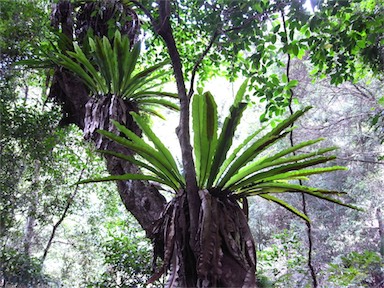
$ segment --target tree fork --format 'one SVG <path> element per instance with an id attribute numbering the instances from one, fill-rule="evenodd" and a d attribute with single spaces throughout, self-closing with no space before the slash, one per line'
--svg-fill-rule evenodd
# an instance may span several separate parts
<path id="1" fill-rule="evenodd" d="M 190 228 L 191 232 L 190 243 L 194 250 L 195 243 L 194 239 L 198 228 L 198 220 L 200 201 L 198 194 L 198 189 L 192 147 L 190 141 L 190 130 L 189 126 L 190 110 L 190 100 L 187 94 L 182 68 L 181 60 L 173 35 L 171 26 L 169 21 L 170 15 L 170 0 L 158 0 L 159 12 L 159 18 L 156 23 L 153 23 L 157 32 L 163 39 L 168 49 L 169 56 L 170 56 L 175 76 L 180 104 L 180 119 L 179 126 L 177 129 L 177 135 L 179 139 L 182 155 L 182 160 L 186 182 L 186 189 L 189 211 Z"/>

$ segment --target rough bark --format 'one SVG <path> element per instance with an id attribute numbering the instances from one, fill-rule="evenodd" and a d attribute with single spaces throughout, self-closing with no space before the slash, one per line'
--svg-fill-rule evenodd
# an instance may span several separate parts
<path id="1" fill-rule="evenodd" d="M 112 118 L 140 133 L 137 127 L 130 127 L 133 122 L 131 117 L 128 112 L 135 109 L 131 104 L 115 97 L 111 96 L 93 98 L 81 80 L 66 70 L 60 68 L 56 69 L 50 91 L 50 97 L 61 104 L 63 113 L 62 125 L 74 124 L 84 131 L 87 139 L 94 141 L 98 148 L 111 150 L 118 153 L 131 154 L 126 148 L 105 139 L 101 139 L 95 130 L 102 129 L 113 130 L 110 120 Z M 148 235 L 151 235 L 154 223 L 159 217 L 164 208 L 166 203 L 165 199 L 155 186 L 147 182 L 135 181 L 121 181 L 117 183 L 119 195 L 127 210 L 133 214 Z M 70 1 L 59 1 L 59 3 L 53 6 L 52 23 L 56 28 L 60 29 L 69 39 L 73 39 L 73 10 Z M 127 173 L 135 173 L 139 170 L 136 166 L 111 156 L 106 156 L 107 170 L 113 175 L 119 175 Z"/>
<path id="2" fill-rule="evenodd" d="M 163 39 L 168 49 L 168 53 L 171 60 L 177 87 L 180 104 L 180 110 L 179 125 L 177 129 L 177 134 L 181 148 L 183 169 L 185 174 L 187 195 L 190 218 L 191 245 L 193 249 L 195 235 L 196 235 L 198 227 L 198 217 L 200 202 L 198 194 L 198 189 L 197 185 L 195 168 L 193 156 L 193 150 L 190 141 L 190 130 L 189 126 L 190 114 L 190 100 L 187 94 L 180 56 L 173 35 L 171 26 L 169 21 L 171 8 L 170 8 L 170 0 L 158 0 L 159 12 L 159 18 L 156 23 L 154 23 L 156 31 Z"/>
<path id="3" fill-rule="evenodd" d="M 166 200 L 152 184 L 138 181 L 119 181 L 118 186 L 120 196 L 125 206 L 136 218 L 149 236 L 155 240 L 155 253 L 162 258 L 164 263 L 151 280 L 154 280 L 170 269 L 168 287 L 255 287 L 255 277 L 256 259 L 254 243 L 244 214 L 236 201 L 225 196 L 221 200 L 207 191 L 198 191 L 189 128 L 190 100 L 186 90 L 181 61 L 169 21 L 170 14 L 170 2 L 166 0 L 158 0 L 159 18 L 153 21 L 156 31 L 165 41 L 171 59 L 180 100 L 180 121 L 177 133 L 182 151 L 183 165 L 186 181 L 186 189 L 181 191 L 170 203 L 166 204 Z M 57 69 L 50 95 L 60 101 L 66 117 L 64 123 L 73 123 L 84 131 L 87 138 L 95 142 L 97 147 L 125 154 L 132 154 L 129 150 L 96 134 L 96 129 L 114 130 L 109 119 L 114 119 L 134 130 L 139 134 L 139 130 L 133 123 L 129 111 L 135 111 L 136 107 L 111 95 L 92 99 L 86 89 L 78 79 L 66 71 Z M 115 175 L 138 172 L 138 168 L 126 162 L 111 156 L 106 156 L 108 172 Z M 59 26 L 69 22 L 62 18 Z M 72 11 L 65 5 L 66 11 Z"/>
<path id="4" fill-rule="evenodd" d="M 170 270 L 167 287 L 256 287 L 255 273 L 256 269 L 256 256 L 254 242 L 245 215 L 235 199 L 225 196 L 214 196 L 209 190 L 200 190 L 199 195 L 201 202 L 198 221 L 199 225 L 197 233 L 193 240 L 195 245 L 190 245 L 191 237 L 189 222 L 188 202 L 186 193 L 180 193 L 169 203 L 155 229 L 155 237 L 163 236 L 164 241 L 161 247 L 157 246 L 155 251 L 161 250 L 163 257 L 163 264 L 149 282 L 153 282 L 161 276 L 165 271 Z"/>
<path id="5" fill-rule="evenodd" d="M 132 154 L 127 149 L 113 142 L 101 138 L 96 131 L 98 129 L 106 129 L 113 127 L 109 121 L 112 115 L 115 120 L 125 124 L 129 127 L 133 122 L 128 113 L 134 108 L 120 99 L 115 99 L 115 101 L 111 101 L 112 97 L 104 97 L 99 99 L 91 98 L 81 81 L 66 71 L 59 69 L 55 71 L 54 80 L 50 93 L 50 97 L 57 99 L 62 103 L 64 117 L 62 123 L 68 124 L 73 123 L 85 132 L 85 136 L 89 139 L 95 142 L 96 146 L 101 149 L 107 149 L 116 152 L 126 154 Z M 166 203 L 165 199 L 159 192 L 155 186 L 146 182 L 136 181 L 119 181 L 117 184 L 120 197 L 125 206 L 135 217 L 146 232 L 150 236 L 154 222 L 158 219 Z M 107 169 L 111 175 L 121 175 L 127 173 L 137 173 L 139 168 L 127 162 L 112 156 L 106 156 Z M 121 106 L 115 109 L 116 102 Z"/>

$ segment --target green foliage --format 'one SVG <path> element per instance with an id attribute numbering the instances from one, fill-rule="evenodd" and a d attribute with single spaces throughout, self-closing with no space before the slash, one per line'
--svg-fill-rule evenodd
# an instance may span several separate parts
<path id="1" fill-rule="evenodd" d="M 67 51 L 67 54 L 75 60 L 73 60 L 63 54 L 56 55 L 61 59 L 57 63 L 79 75 L 95 95 L 104 95 L 113 94 L 119 97 L 130 99 L 138 99 L 152 96 L 173 96 L 165 93 L 164 95 L 160 92 L 156 95 L 152 90 L 142 89 L 160 76 L 152 75 L 170 61 L 165 61 L 142 71 L 134 73 L 140 52 L 140 42 L 134 45 L 131 51 L 130 48 L 129 39 L 127 35 L 121 36 L 120 32 L 116 30 L 112 44 L 105 35 L 103 38 L 96 37 L 88 39 L 90 48 L 89 55 L 84 53 L 78 44 L 74 43 L 74 52 Z M 92 58 L 91 62 L 88 58 Z"/>
<path id="2" fill-rule="evenodd" d="M 145 238 L 143 234 L 139 229 L 128 226 L 126 221 L 122 221 L 118 222 L 110 222 L 107 226 L 108 234 L 102 245 L 104 259 L 103 263 L 107 268 L 105 272 L 101 275 L 101 279 L 96 282 L 88 283 L 86 287 L 143 287 L 143 283 L 149 278 L 152 272 L 151 262 L 152 256 L 149 240 Z"/>
<path id="3" fill-rule="evenodd" d="M 301 29 L 307 33 L 311 32 L 312 35 L 305 40 L 308 44 L 311 54 L 311 60 L 316 66 L 317 73 L 323 73 L 329 75 L 332 83 L 339 84 L 345 81 L 353 81 L 357 75 L 364 73 L 362 67 L 369 65 L 377 71 L 382 71 L 382 57 L 379 46 L 384 32 L 382 14 L 383 5 L 379 3 L 373 5 L 368 1 L 344 1 L 340 3 L 337 1 L 330 1 L 327 4 L 320 7 L 320 12 L 313 15 L 306 26 Z M 360 58 L 361 62 L 355 61 Z"/>
<path id="4" fill-rule="evenodd" d="M 181 188 L 185 186 L 185 181 L 179 171 L 175 161 L 170 152 L 145 122 L 141 117 L 134 113 L 131 113 L 133 117 L 148 138 L 155 144 L 155 149 L 141 138 L 124 126 L 115 121 L 113 123 L 120 132 L 124 133 L 125 137 L 118 136 L 108 131 L 99 131 L 99 133 L 110 138 L 118 143 L 127 147 L 139 155 L 148 162 L 148 164 L 140 160 L 124 155 L 110 151 L 102 152 L 110 154 L 137 165 L 153 173 L 156 176 L 152 176 L 140 174 L 134 174 L 114 175 L 104 178 L 99 179 L 96 181 L 127 180 L 151 180 L 165 185 L 177 192 Z M 94 180 L 84 180 L 79 183 L 95 182 Z"/>
<path id="5" fill-rule="evenodd" d="M 218 126 L 217 106 L 212 95 L 208 93 L 194 95 L 192 110 L 194 134 L 194 149 L 199 189 L 207 189 L 216 196 L 232 195 L 238 199 L 251 196 L 257 196 L 273 202 L 287 209 L 308 222 L 308 217 L 282 199 L 270 194 L 275 193 L 299 192 L 354 209 L 353 205 L 346 204 L 331 196 L 343 194 L 339 192 L 288 183 L 292 180 L 305 180 L 310 175 L 346 169 L 339 166 L 313 168 L 313 166 L 334 160 L 335 156 L 321 156 L 335 149 L 334 147 L 322 149 L 312 152 L 290 156 L 293 152 L 297 152 L 304 147 L 308 147 L 322 140 L 307 141 L 269 155 L 262 154 L 291 132 L 293 122 L 310 109 L 299 110 L 266 133 L 258 138 L 259 130 L 252 134 L 228 155 L 237 126 L 240 121 L 245 105 L 242 101 L 247 86 L 247 81 L 241 86 L 230 111 L 229 116 L 225 119 L 220 135 L 216 130 Z M 108 131 L 99 131 L 104 135 L 137 153 L 141 159 L 118 154 L 111 152 L 105 152 L 142 167 L 150 173 L 115 175 L 102 178 L 84 180 L 78 183 L 95 182 L 117 180 L 150 180 L 166 185 L 176 192 L 184 188 L 184 180 L 170 152 L 140 116 L 132 112 L 133 117 L 149 140 L 153 143 L 153 147 L 124 126 L 114 121 L 115 126 L 126 136 L 118 136 Z"/>
<path id="6" fill-rule="evenodd" d="M 2 249 L 0 256 L 0 278 L 7 283 L 11 283 L 17 285 L 33 285 L 33 286 L 46 284 L 50 280 L 47 276 L 42 273 L 42 266 L 40 260 L 25 254 L 13 248 Z"/>
<path id="7" fill-rule="evenodd" d="M 87 86 L 91 91 L 95 97 L 114 95 L 128 100 L 137 104 L 142 111 L 159 116 L 159 115 L 152 107 L 163 107 L 178 111 L 178 105 L 171 101 L 165 98 L 172 99 L 178 98 L 176 94 L 158 91 L 157 90 L 162 83 L 160 81 L 166 72 L 161 69 L 170 62 L 167 60 L 137 72 L 138 60 L 140 53 L 141 42 L 136 43 L 130 50 L 130 41 L 127 35 L 122 36 L 117 29 L 111 42 L 105 35 L 101 38 L 96 36 L 89 36 L 88 40 L 89 46 L 89 50 L 82 48 L 75 42 L 72 43 L 74 51 L 69 51 L 61 52 L 53 43 L 47 48 L 51 50 L 54 46 L 55 50 L 51 56 L 49 51 L 43 53 L 42 59 L 38 59 L 19 61 L 18 64 L 25 64 L 31 66 L 41 67 L 42 63 L 53 63 L 58 66 L 66 68 L 76 74 Z M 65 41 L 65 35 L 63 40 L 59 40 L 59 43 Z"/>
<path id="8" fill-rule="evenodd" d="M 379 276 L 383 273 L 382 268 L 383 261 L 378 253 L 371 251 L 365 251 L 361 253 L 353 252 L 340 257 L 338 262 L 329 264 L 329 267 L 327 271 L 329 274 L 328 279 L 329 283 L 332 283 L 338 286 L 347 287 L 354 287 L 362 285 L 371 287 L 376 287 L 375 285 L 379 284 L 381 277 Z"/>
<path id="9" fill-rule="evenodd" d="M 48 31 L 47 27 L 49 27 L 49 19 L 47 12 L 44 8 L 45 4 L 44 1 L 31 1 L 21 0 L 13 1 L 10 0 L 6 1 L 1 1 L 0 18 L 0 33 L 1 37 L 0 46 L 0 51 L 2 66 L 2 70 L 0 76 L 4 72 L 7 65 L 18 60 L 24 59 L 32 52 L 29 44 L 36 41 L 37 42 L 43 39 Z"/>
<path id="10" fill-rule="evenodd" d="M 316 9 L 308 9 L 303 1 L 254 1 L 250 0 L 236 1 L 225 0 L 213 2 L 180 0 L 172 2 L 171 21 L 174 35 L 183 64 L 185 78 L 188 80 L 196 62 L 212 41 L 212 47 L 202 60 L 197 73 L 199 77 L 199 85 L 216 75 L 227 77 L 231 82 L 241 76 L 249 77 L 255 89 L 249 100 L 256 103 L 260 100 L 266 103 L 266 111 L 259 117 L 264 121 L 283 114 L 290 103 L 291 91 L 298 83 L 289 73 L 292 68 L 292 64 L 298 61 L 303 62 L 313 71 L 312 76 L 329 77 L 335 85 L 347 81 L 354 81 L 364 76 L 371 69 L 379 73 L 383 71 L 383 6 L 380 1 L 363 0 L 347 1 L 317 1 Z M 149 48 L 146 57 L 151 62 L 167 58 L 164 45 L 158 37 L 148 37 L 145 44 Z M 141 2 L 153 15 L 157 16 L 155 0 Z M 143 28 L 147 31 L 154 28 L 144 22 Z"/>
<path id="11" fill-rule="evenodd" d="M 272 244 L 264 249 L 257 252 L 258 262 L 258 272 L 267 277 L 273 282 L 273 287 L 305 287 L 301 282 L 304 274 L 306 273 L 305 267 L 306 263 L 306 259 L 302 252 L 303 242 L 299 237 L 301 237 L 295 232 L 284 229 L 277 234 L 275 234 L 271 240 Z"/>

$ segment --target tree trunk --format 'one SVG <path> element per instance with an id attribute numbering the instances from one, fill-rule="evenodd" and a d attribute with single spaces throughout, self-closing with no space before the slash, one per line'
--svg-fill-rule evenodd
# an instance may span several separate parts
<path id="1" fill-rule="evenodd" d="M 205 190 L 199 191 L 197 183 L 189 130 L 190 112 L 190 100 L 186 91 L 181 59 L 175 41 L 170 23 L 171 9 L 169 0 L 158 0 L 159 18 L 153 22 L 156 32 L 162 37 L 167 47 L 172 64 L 180 102 L 180 121 L 177 131 L 182 153 L 183 165 L 186 181 L 186 191 L 182 191 L 180 196 L 176 198 L 174 203 L 170 203 L 168 208 L 172 207 L 172 216 L 166 214 L 160 232 L 164 234 L 164 265 L 171 270 L 167 287 L 218 287 L 256 287 L 256 257 L 254 241 L 250 232 L 246 217 L 236 201 L 225 197 L 223 199 L 213 196 L 212 191 Z"/>
<path id="2" fill-rule="evenodd" d="M 102 149 L 107 149 L 116 152 L 126 154 L 132 154 L 129 150 L 120 145 L 101 137 L 95 130 L 102 129 L 112 130 L 111 118 L 119 122 L 127 125 L 127 127 L 139 133 L 138 128 L 133 126 L 133 121 L 128 111 L 134 110 L 133 106 L 115 97 L 102 97 L 98 99 L 90 97 L 87 90 L 80 80 L 66 71 L 58 68 L 55 73 L 50 93 L 50 97 L 59 101 L 62 104 L 64 117 L 62 124 L 74 124 L 84 131 L 85 138 L 94 142 L 97 148 Z M 155 186 L 143 181 L 119 181 L 117 184 L 120 197 L 127 210 L 133 214 L 147 234 L 151 235 L 154 223 L 159 217 L 165 206 L 166 202 L 165 198 L 161 195 Z M 137 173 L 138 169 L 136 166 L 112 156 L 105 156 L 108 171 L 113 175 L 120 175 L 128 173 Z"/>
<path id="3" fill-rule="evenodd" d="M 377 208 L 376 212 L 376 216 L 378 221 L 379 239 L 379 251 L 382 258 L 384 261 L 384 222 L 381 210 L 380 208 Z"/>
<path id="4" fill-rule="evenodd" d="M 36 210 L 38 203 L 38 199 L 40 171 L 40 162 L 37 160 L 35 160 L 34 167 L 33 179 L 31 187 L 30 196 L 31 196 L 28 211 L 25 227 L 23 242 L 23 246 L 24 252 L 26 256 L 30 256 L 30 250 L 34 235 L 34 229 L 36 218 Z"/>
<path id="5" fill-rule="evenodd" d="M 120 196 L 127 210 L 131 212 L 155 243 L 155 255 L 161 257 L 164 263 L 150 280 L 154 281 L 170 269 L 168 287 L 255 287 L 256 256 L 254 243 L 244 213 L 235 200 L 225 196 L 220 199 L 207 190 L 198 191 L 189 132 L 189 99 L 186 92 L 181 63 L 169 22 L 169 1 L 159 1 L 159 18 L 156 25 L 156 29 L 166 42 L 174 69 L 180 101 L 181 113 L 178 135 L 182 152 L 184 173 L 186 178 L 186 191 L 180 191 L 176 197 L 167 204 L 165 199 L 155 186 L 143 181 L 121 181 L 117 183 Z M 125 154 L 132 154 L 129 150 L 98 135 L 96 129 L 114 130 L 109 119 L 114 119 L 125 125 L 139 135 L 140 131 L 133 122 L 129 112 L 137 110 L 135 106 L 113 96 L 91 98 L 86 89 L 79 79 L 62 69 L 56 69 L 50 95 L 61 103 L 65 117 L 61 124 L 73 123 L 83 130 L 86 138 L 95 142 L 98 148 Z M 111 156 L 106 156 L 108 171 L 114 175 L 138 172 L 138 167 Z M 71 40 L 73 28 L 64 27 L 73 23 L 66 18 L 72 17 L 69 1 L 60 1 L 58 6 L 62 5 L 64 11 L 58 13 L 62 31 L 69 31 L 67 35 Z"/>
<path id="6" fill-rule="evenodd" d="M 49 97 L 57 101 L 62 106 L 63 118 L 60 125 L 67 125 L 72 123 L 79 127 L 84 133 L 86 139 L 93 140 L 98 148 L 111 150 L 115 152 L 126 154 L 132 154 L 129 150 L 117 144 L 102 138 L 97 134 L 96 129 L 102 129 L 113 130 L 113 126 L 110 122 L 110 117 L 121 123 L 126 124 L 128 128 L 140 133 L 137 127 L 130 126 L 133 122 L 128 112 L 135 109 L 132 105 L 122 100 L 115 97 L 108 97 L 94 98 L 90 97 L 89 92 L 80 79 L 64 69 L 59 68 L 55 71 L 50 91 Z M 131 212 L 148 235 L 152 234 L 154 222 L 158 219 L 166 204 L 166 200 L 156 187 L 144 181 L 118 181 L 117 186 L 120 197 L 127 210 Z M 52 25 L 59 29 L 71 40 L 73 39 L 73 9 L 69 0 L 63 0 L 53 6 L 51 21 Z M 127 162 L 112 156 L 105 156 L 108 171 L 113 175 L 119 175 L 127 173 L 134 173 L 138 171 L 137 167 Z M 88 7 L 86 3 L 83 8 L 81 17 L 83 22 L 87 22 L 83 17 L 91 17 L 92 11 L 87 11 Z M 77 29 L 86 28 L 77 26 Z"/>
<path id="7" fill-rule="evenodd" d="M 160 247 L 155 247 L 155 251 L 161 251 L 164 255 L 163 264 L 149 282 L 156 281 L 168 268 L 170 270 L 167 287 L 256 287 L 255 271 L 256 267 L 256 256 L 254 242 L 244 213 L 235 199 L 225 196 L 214 196 L 209 190 L 199 190 L 199 197 L 201 205 L 197 208 L 199 212 L 197 221 L 198 225 L 198 230 L 194 238 L 191 238 L 190 225 L 190 216 L 188 206 L 188 199 L 184 190 L 169 203 L 155 229 L 155 236 L 164 235 L 164 244 Z"/>

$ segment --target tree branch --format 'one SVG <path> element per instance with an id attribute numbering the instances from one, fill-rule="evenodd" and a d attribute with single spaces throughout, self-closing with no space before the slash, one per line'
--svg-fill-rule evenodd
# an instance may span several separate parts
<path id="1" fill-rule="evenodd" d="M 135 0 L 130 0 L 130 2 L 131 2 L 143 11 L 146 16 L 150 19 L 151 23 L 155 23 L 155 21 L 152 15 L 148 9 L 143 5 L 139 2 Z"/>
<path id="2" fill-rule="evenodd" d="M 310 271 L 311 276 L 312 280 L 312 284 L 314 288 L 318 287 L 318 283 L 316 273 L 312 261 L 313 246 L 312 235 L 312 226 L 310 222 L 306 220 L 307 232 L 308 246 L 307 261 L 307 265 Z M 291 82 L 290 81 L 290 72 L 291 56 L 289 52 L 287 55 L 287 64 L 286 69 L 287 83 Z M 288 34 L 286 22 L 284 12 L 282 9 L 281 11 L 282 20 L 283 24 L 283 28 L 286 36 L 285 41 L 288 45 Z M 294 94 L 293 88 L 289 88 L 289 103 L 288 107 L 291 115 L 293 115 L 292 101 Z M 308 216 L 306 198 L 304 193 L 301 193 L 302 206 L 303 214 Z M 291 148 L 294 146 L 293 130 L 291 130 L 289 135 Z M 299 180 L 299 183 L 302 187 L 302 180 Z M 297 155 L 294 151 L 292 155 Z M 293 124 L 290 126 L 293 127 Z"/>
<path id="3" fill-rule="evenodd" d="M 350 162 L 357 162 L 373 164 L 384 165 L 384 162 L 382 161 L 365 160 L 361 159 L 345 158 L 337 157 L 337 159 Z"/>
<path id="4" fill-rule="evenodd" d="M 47 256 L 49 250 L 58 228 L 64 220 L 67 215 L 68 212 L 70 207 L 73 202 L 73 200 L 76 196 L 78 192 L 78 190 L 79 184 L 77 184 L 74 191 L 67 200 L 67 203 L 65 208 L 60 218 L 59 219 L 53 227 L 51 234 L 45 249 L 44 248 L 44 253 L 41 260 L 42 264 L 44 262 Z M 84 167 L 81 171 L 77 182 L 79 182 L 82 178 L 85 169 Z"/>
<path id="5" fill-rule="evenodd" d="M 198 59 L 195 64 L 192 71 L 190 83 L 190 88 L 188 93 L 188 97 L 189 101 L 194 93 L 194 82 L 197 71 L 201 63 L 212 47 L 215 41 L 219 34 L 219 33 L 218 29 L 216 29 L 210 40 L 209 44 L 208 45 Z"/>
<path id="6" fill-rule="evenodd" d="M 197 232 L 199 216 L 200 199 L 199 198 L 195 167 L 192 147 L 190 141 L 190 130 L 189 126 L 190 108 L 190 102 L 187 94 L 183 72 L 181 58 L 176 45 L 169 19 L 170 19 L 170 0 L 158 0 L 159 10 L 159 18 L 156 31 L 163 39 L 165 41 L 172 64 L 176 81 L 180 105 L 180 118 L 179 125 L 177 129 L 177 135 L 179 139 L 182 155 L 182 161 L 186 182 L 186 189 L 190 219 L 191 238 L 190 241 L 191 245 L 195 244 L 194 238 Z"/>

